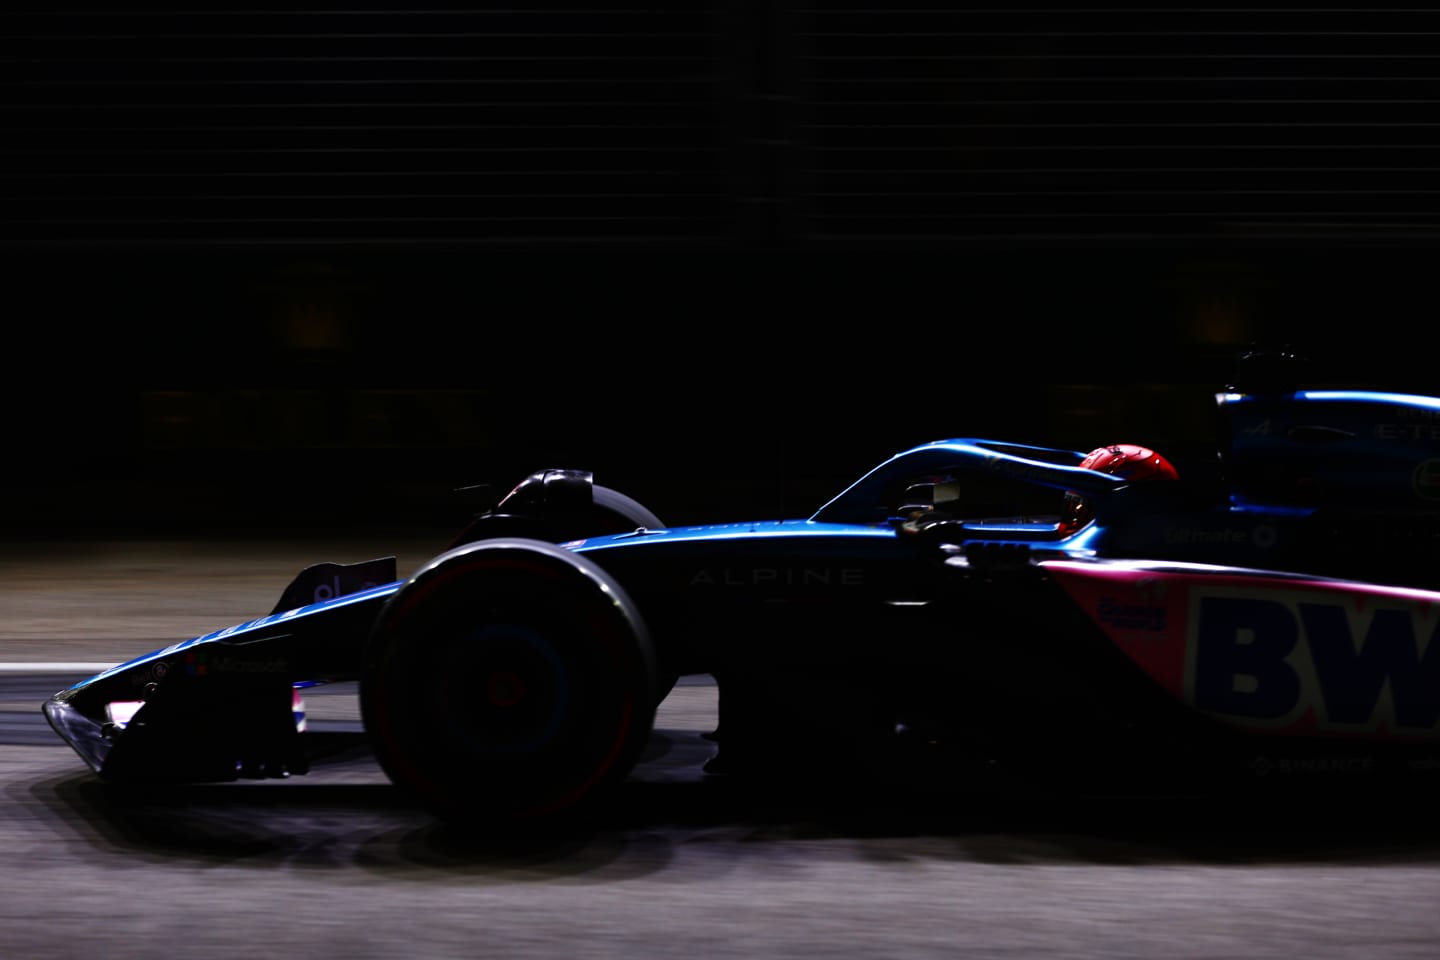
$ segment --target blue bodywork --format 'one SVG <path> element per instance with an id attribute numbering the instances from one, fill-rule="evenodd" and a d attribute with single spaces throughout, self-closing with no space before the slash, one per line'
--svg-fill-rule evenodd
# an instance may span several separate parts
<path id="1" fill-rule="evenodd" d="M 554 538 L 617 579 L 649 626 L 664 674 L 740 675 L 762 688 L 766 678 L 829 664 L 848 677 L 896 673 L 895 691 L 921 691 L 927 674 L 983 666 L 992 675 L 1063 702 L 1079 686 L 1112 690 L 1105 710 L 1169 717 L 1167 707 L 1045 573 L 1046 562 L 1208 564 L 1237 575 L 1280 573 L 1426 589 L 1440 586 L 1432 542 L 1440 531 L 1440 399 L 1383 392 L 1288 390 L 1218 394 L 1220 476 L 1149 486 L 1079 466 L 1085 452 L 970 438 L 937 441 L 901 451 L 858 479 L 805 519 L 650 529 Z M 309 759 L 290 712 L 295 687 L 360 678 L 371 627 L 408 581 L 397 580 L 285 609 L 137 657 L 56 694 L 43 707 L 51 725 L 97 773 L 115 779 L 218 780 L 305 772 Z M 1068 670 L 1051 676 L 1002 638 L 1042 636 Z M 1095 519 L 1077 531 L 1056 523 L 1057 504 L 1068 495 L 1093 503 Z M 113 704 L 143 702 L 128 722 L 113 719 Z M 285 596 L 305 596 L 304 573 Z M 1008 688 L 996 703 L 1021 703 Z"/>
<path id="2" fill-rule="evenodd" d="M 1275 509 L 1337 508 L 1371 511 L 1407 511 L 1440 507 L 1440 399 L 1416 395 L 1354 390 L 1305 390 L 1283 395 L 1220 394 L 1218 401 L 1228 436 L 1229 497 L 1235 506 Z"/>

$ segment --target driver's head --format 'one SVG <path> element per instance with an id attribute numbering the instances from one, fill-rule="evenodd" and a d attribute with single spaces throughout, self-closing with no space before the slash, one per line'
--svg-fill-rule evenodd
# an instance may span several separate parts
<path id="1" fill-rule="evenodd" d="M 1133 444 L 1114 444 L 1096 448 L 1089 452 L 1077 465 L 1082 468 L 1097 470 L 1133 481 L 1178 480 L 1178 473 L 1170 462 L 1150 448 Z M 1066 492 L 1060 523 L 1062 532 L 1068 534 L 1077 531 L 1093 518 L 1093 507 L 1076 492 Z"/>
<path id="2" fill-rule="evenodd" d="M 1149 448 L 1133 444 L 1115 444 L 1097 448 L 1089 452 L 1077 465 L 1083 468 L 1097 470 L 1137 481 L 1156 479 L 1178 479 L 1178 472 L 1165 458 Z"/>

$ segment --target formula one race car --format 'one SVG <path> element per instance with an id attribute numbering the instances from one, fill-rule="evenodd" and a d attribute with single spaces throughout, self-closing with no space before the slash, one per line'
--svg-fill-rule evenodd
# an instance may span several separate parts
<path id="1" fill-rule="evenodd" d="M 1218 394 L 1217 468 L 1191 479 L 1149 447 L 1120 443 L 1082 452 L 980 439 L 943 439 L 894 454 L 804 519 L 667 528 L 641 504 L 570 468 L 531 474 L 410 578 L 397 582 L 393 559 L 308 567 L 267 615 L 144 655 L 55 694 L 43 707 L 51 725 L 103 779 L 116 782 L 219 781 L 306 773 L 313 758 L 293 708 L 297 688 L 357 680 L 365 735 L 384 772 L 442 819 L 503 829 L 556 823 L 615 795 L 651 736 L 656 708 L 680 676 L 714 674 L 720 688 L 717 767 L 726 777 L 890 777 L 912 769 L 995 772 L 1049 789 L 1217 789 L 1266 781 L 1409 783 L 1440 765 L 1440 398 L 1370 391 L 1305 389 L 1267 376 Z"/>

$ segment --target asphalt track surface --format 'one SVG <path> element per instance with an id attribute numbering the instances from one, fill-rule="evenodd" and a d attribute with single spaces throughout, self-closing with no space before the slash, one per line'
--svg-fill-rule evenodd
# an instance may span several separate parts
<path id="1" fill-rule="evenodd" d="M 50 732 L 39 712 L 42 699 L 88 670 L 267 612 L 289 578 L 308 562 L 397 554 L 402 575 L 443 545 L 443 537 L 411 534 L 388 539 L 8 544 L 0 561 L 0 844 L 0 955 L 11 958 L 279 958 L 896 957 L 1433 958 L 1440 955 L 1440 834 L 1429 804 L 1214 809 L 1189 801 L 1096 800 L 1065 807 L 1052 797 L 865 795 L 797 798 L 749 791 L 699 770 L 713 746 L 699 735 L 714 724 L 715 689 L 701 678 L 678 686 L 661 710 L 655 738 L 616 808 L 585 834 L 525 850 L 478 849 L 403 801 L 360 747 L 337 755 L 337 763 L 304 778 L 126 793 L 107 789 Z M 341 689 L 308 697 L 315 728 L 340 734 L 357 729 L 353 691 Z"/>

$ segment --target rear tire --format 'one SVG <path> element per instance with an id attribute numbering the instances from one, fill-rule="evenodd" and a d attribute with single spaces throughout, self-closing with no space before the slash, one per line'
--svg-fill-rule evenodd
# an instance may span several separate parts
<path id="1" fill-rule="evenodd" d="M 546 542 L 512 537 L 475 542 L 450 551 L 431 561 L 395 594 L 380 613 L 367 647 L 360 685 L 362 717 L 378 761 L 390 779 L 442 819 L 482 833 L 500 835 L 537 829 L 548 831 L 597 807 L 632 770 L 652 732 L 657 700 L 654 655 L 643 622 L 621 586 L 591 560 Z"/>

